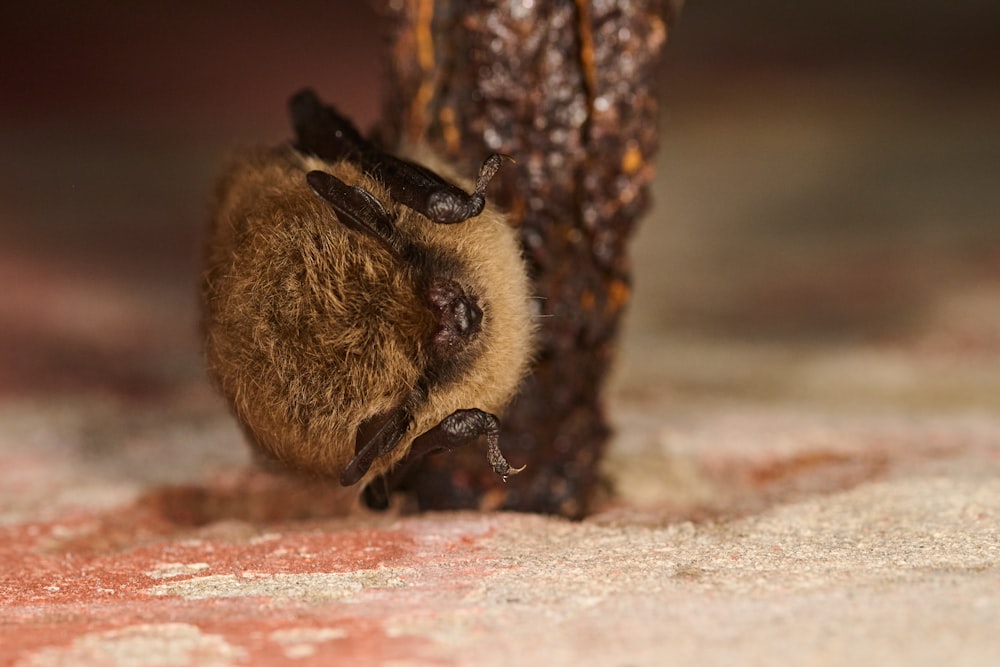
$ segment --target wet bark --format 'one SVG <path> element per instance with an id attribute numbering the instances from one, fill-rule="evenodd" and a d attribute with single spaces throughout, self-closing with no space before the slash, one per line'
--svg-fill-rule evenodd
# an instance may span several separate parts
<path id="1" fill-rule="evenodd" d="M 503 484 L 482 462 L 481 450 L 428 457 L 405 481 L 423 508 L 498 507 L 579 517 L 587 511 L 609 434 L 601 392 L 612 361 L 621 317 L 630 295 L 631 275 L 627 246 L 639 215 L 647 208 L 653 156 L 657 143 L 654 71 L 673 14 L 664 0 L 566 0 L 506 2 L 483 0 L 374 0 L 386 23 L 388 39 L 388 88 L 380 134 L 387 145 L 423 139 L 471 175 L 489 151 L 513 155 L 517 164 L 504 166 L 491 189 L 491 199 L 510 213 L 519 230 L 534 282 L 541 330 L 536 366 L 503 420 L 501 447 L 513 465 L 528 464 L 525 472 Z"/>

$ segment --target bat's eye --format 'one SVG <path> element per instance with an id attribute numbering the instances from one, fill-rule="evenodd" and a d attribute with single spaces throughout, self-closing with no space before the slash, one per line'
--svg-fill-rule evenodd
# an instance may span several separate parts
<path id="1" fill-rule="evenodd" d="M 434 342 L 441 352 L 462 343 L 481 330 L 483 313 L 476 298 L 467 294 L 459 284 L 454 281 L 445 279 L 437 279 L 431 285 L 428 294 L 428 302 L 437 316 L 438 324 L 433 337 Z"/>

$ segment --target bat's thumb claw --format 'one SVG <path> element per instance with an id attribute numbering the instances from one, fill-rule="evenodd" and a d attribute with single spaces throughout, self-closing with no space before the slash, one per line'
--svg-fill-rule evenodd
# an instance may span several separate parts
<path id="1" fill-rule="evenodd" d="M 506 473 L 501 476 L 503 481 L 506 482 L 508 479 L 508 477 L 514 476 L 522 472 L 526 469 L 527 465 L 523 465 L 518 468 L 510 468 Z"/>

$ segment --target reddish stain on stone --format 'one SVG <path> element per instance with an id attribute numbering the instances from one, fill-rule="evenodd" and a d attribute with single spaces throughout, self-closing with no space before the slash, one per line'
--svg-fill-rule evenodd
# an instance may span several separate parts
<path id="1" fill-rule="evenodd" d="M 128 603 L 48 606 L 27 617 L 6 619 L 0 626 L 0 664 L 12 664 L 19 659 L 43 649 L 67 648 L 79 637 L 94 635 L 142 624 L 185 623 L 196 627 L 204 635 L 219 635 L 230 645 L 246 652 L 247 664 L 283 664 L 293 656 L 297 665 L 327 665 L 352 660 L 359 664 L 379 664 L 393 660 L 429 658 L 429 640 L 411 636 L 392 636 L 384 626 L 384 619 L 392 617 L 396 612 L 381 605 L 362 611 L 356 604 L 348 609 L 334 605 L 284 605 L 282 609 L 255 598 L 192 601 L 174 600 L 157 601 L 153 604 L 138 602 Z M 281 631 L 293 632 L 304 630 L 336 631 L 334 637 L 319 641 L 281 641 Z"/>
<path id="2" fill-rule="evenodd" d="M 204 631 L 222 635 L 231 643 L 247 650 L 254 664 L 282 664 L 295 655 L 295 665 L 313 665 L 326 667 L 331 664 L 381 664 L 395 660 L 419 660 L 428 664 L 445 664 L 438 661 L 430 661 L 429 648 L 432 644 L 427 639 L 411 636 L 392 636 L 386 630 L 381 618 L 377 616 L 367 618 L 343 613 L 332 613 L 326 608 L 323 614 L 304 615 L 291 620 L 286 617 L 277 620 L 265 617 L 231 620 L 225 622 L 209 621 L 199 626 Z M 343 632 L 343 637 L 323 641 L 298 643 L 275 641 L 275 634 L 282 631 L 297 630 L 303 628 L 335 629 Z M 312 654 L 303 655 L 302 646 L 308 646 Z M 389 611 L 386 617 L 392 616 L 395 612 Z"/>
<path id="3" fill-rule="evenodd" d="M 161 536 L 152 544 L 142 544 L 143 538 L 130 548 L 97 555 L 86 549 L 73 549 L 74 545 L 93 543 L 92 539 L 73 535 L 74 530 L 88 531 L 95 524 L 64 522 L 58 524 L 22 526 L 0 530 L 0 556 L 8 565 L 0 576 L 0 603 L 7 605 L 69 603 L 100 598 L 120 600 L 144 598 L 144 590 L 161 582 L 150 575 L 167 563 L 203 563 L 207 565 L 198 575 L 227 574 L 242 575 L 246 573 L 289 574 L 316 572 L 350 572 L 405 563 L 413 550 L 413 539 L 402 531 L 370 528 L 338 530 L 327 527 L 280 529 L 276 532 L 261 533 L 235 540 L 202 540 L 193 535 L 179 541 L 164 541 Z M 67 549 L 58 548 L 60 532 L 68 535 Z M 251 526 L 245 526 L 246 531 L 255 532 Z M 184 579 L 176 576 L 171 581 Z"/>
<path id="4" fill-rule="evenodd" d="M 148 635 L 154 643 L 177 632 L 204 638 L 207 646 L 234 646 L 249 664 L 331 664 L 355 659 L 360 665 L 407 659 L 433 665 L 433 640 L 398 633 L 413 616 L 443 614 L 448 594 L 463 594 L 501 566 L 484 552 L 483 541 L 493 533 L 498 518 L 475 514 L 404 518 L 368 513 L 344 516 L 343 495 L 335 486 L 233 470 L 203 483 L 151 488 L 131 504 L 109 510 L 67 509 L 57 519 L 0 525 L 0 665 L 13 664 L 39 651 L 73 661 L 74 639 L 114 643 L 122 631 L 126 642 Z"/>
<path id="5" fill-rule="evenodd" d="M 10 664 L 40 649 L 70 650 L 74 639 L 144 624 L 183 623 L 193 625 L 203 634 L 216 634 L 247 654 L 250 664 L 275 664 L 294 658 L 301 665 L 331 664 L 331 660 L 367 663 L 426 657 L 427 664 L 433 664 L 430 640 L 391 633 L 385 622 L 414 613 L 436 613 L 427 600 L 428 592 L 467 588 L 491 570 L 490 560 L 482 558 L 480 538 L 493 533 L 486 520 L 454 525 L 442 535 L 438 523 L 403 519 L 381 526 L 349 519 L 257 525 L 237 522 L 222 522 L 196 529 L 173 525 L 139 505 L 103 515 L 82 514 L 56 522 L 8 526 L 0 529 L 0 625 L 0 664 Z M 415 572 L 402 588 L 363 587 L 347 596 L 363 605 L 334 598 L 303 599 L 248 596 L 193 599 L 149 593 L 154 587 L 218 575 L 233 577 L 234 584 L 282 575 L 378 571 L 383 567 Z M 303 628 L 323 629 L 328 639 L 298 642 L 286 640 Z M 108 531 L 120 533 L 113 539 L 106 538 Z M 133 521 L 131 531 L 122 527 Z"/>

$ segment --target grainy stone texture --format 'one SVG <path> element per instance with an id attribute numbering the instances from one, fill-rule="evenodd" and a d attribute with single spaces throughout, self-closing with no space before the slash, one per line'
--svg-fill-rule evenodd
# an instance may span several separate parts
<path id="1" fill-rule="evenodd" d="M 18 15 L 19 39 L 44 41 L 23 72 L 90 71 L 85 96 L 73 78 L 25 101 L 6 88 L 1 133 L 12 161 L 0 163 L 0 628 L 0 666 L 294 665 L 752 665 L 993 666 L 1000 651 L 1000 254 L 996 76 L 996 43 L 960 29 L 957 4 L 904 12 L 907 29 L 844 49 L 856 9 L 824 6 L 830 51 L 803 42 L 816 16 L 763 0 L 746 9 L 690 3 L 671 45 L 663 159 L 652 192 L 658 201 L 635 243 L 637 289 L 608 405 L 616 435 L 608 451 L 604 489 L 584 522 L 509 513 L 379 513 L 331 517 L 322 486 L 255 473 L 239 431 L 202 377 L 196 332 L 193 252 L 208 175 L 204 146 L 187 144 L 177 136 L 286 137 L 281 102 L 296 82 L 313 82 L 336 61 L 327 26 L 346 24 L 307 13 L 284 40 L 268 41 L 286 25 L 264 14 L 190 16 L 170 5 L 150 26 L 234 26 L 272 64 L 220 87 L 211 73 L 245 71 L 196 35 L 183 55 L 168 30 L 141 41 L 145 57 L 74 56 L 99 28 L 112 34 L 101 45 L 134 45 L 138 22 L 100 13 L 44 17 L 44 28 Z M 795 29 L 763 53 L 759 35 L 784 13 Z M 917 43 L 904 64 L 886 65 L 882 48 L 910 35 Z M 227 120 L 210 131 L 191 118 L 192 99 Z M 118 98 L 121 77 L 133 93 L 158 80 L 154 110 L 137 94 Z M 961 47 L 938 56 L 924 51 L 954 32 Z M 234 92 L 257 103 L 228 116 Z M 339 42 L 364 48 L 351 30 Z M 958 78 L 941 67 L 965 63 Z"/>

